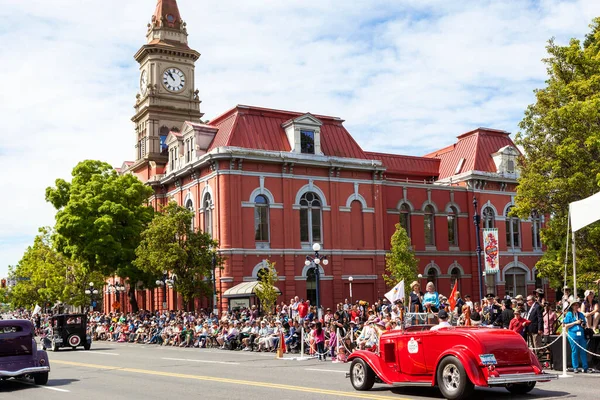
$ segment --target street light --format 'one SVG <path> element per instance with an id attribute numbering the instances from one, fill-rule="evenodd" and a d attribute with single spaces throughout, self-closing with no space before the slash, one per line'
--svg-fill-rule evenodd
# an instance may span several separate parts
<path id="1" fill-rule="evenodd" d="M 87 289 L 85 290 L 85 294 L 90 296 L 90 311 L 93 311 L 94 305 L 94 296 L 98 294 L 98 290 L 96 289 L 94 289 L 94 284 L 95 283 L 91 282 L 89 284 L 89 289 Z"/>
<path id="2" fill-rule="evenodd" d="M 163 277 L 155 282 L 157 286 L 159 286 L 163 287 L 163 310 L 167 309 L 167 287 L 172 288 L 174 284 L 175 280 L 175 275 L 171 278 L 169 278 L 167 271 L 163 271 Z"/>
<path id="3" fill-rule="evenodd" d="M 121 298 L 121 293 L 125 292 L 126 289 L 124 285 L 122 285 L 117 281 L 115 281 L 114 284 L 109 284 L 108 286 L 108 290 L 107 290 L 109 294 L 115 294 L 116 298 L 120 305 L 122 303 Z M 123 308 L 125 307 L 121 306 L 121 310 L 125 309 Z"/>
<path id="4" fill-rule="evenodd" d="M 477 198 L 473 197 L 474 212 L 473 221 L 475 226 L 476 234 L 476 245 L 477 245 L 476 249 L 477 259 L 479 286 L 479 298 L 481 303 L 483 297 L 483 293 L 482 264 L 481 266 L 482 259 L 481 255 L 482 249 L 481 250 L 480 225 L 481 216 L 478 213 L 477 205 L 478 206 Z"/>
<path id="5" fill-rule="evenodd" d="M 352 286 L 353 278 L 351 275 L 348 279 L 349 283 L 349 287 L 350 297 L 351 304 L 353 304 L 353 297 Z"/>
<path id="6" fill-rule="evenodd" d="M 314 256 L 306 256 L 305 266 L 309 266 L 314 263 L 315 274 L 316 292 L 316 300 L 317 316 L 319 320 L 321 318 L 320 299 L 320 273 L 319 266 L 321 263 L 326 266 L 328 264 L 328 260 L 326 256 L 321 256 L 319 253 L 321 247 L 319 243 L 314 243 L 313 246 Z"/>

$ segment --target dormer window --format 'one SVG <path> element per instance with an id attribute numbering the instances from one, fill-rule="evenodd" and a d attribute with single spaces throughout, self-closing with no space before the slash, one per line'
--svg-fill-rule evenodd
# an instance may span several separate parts
<path id="1" fill-rule="evenodd" d="M 514 160 L 510 159 L 508 159 L 507 162 L 507 173 L 512 174 L 514 173 L 515 169 Z"/>
<path id="2" fill-rule="evenodd" d="M 315 150 L 314 131 L 308 130 L 302 130 L 300 131 L 301 141 L 301 153 L 311 154 L 315 154 Z"/>
<path id="3" fill-rule="evenodd" d="M 322 155 L 320 139 L 322 122 L 311 114 L 308 113 L 287 121 L 281 125 L 284 129 L 290 145 L 291 152 L 297 153 Z"/>
<path id="4" fill-rule="evenodd" d="M 514 146 L 505 146 L 492 155 L 494 162 L 496 166 L 496 172 L 499 174 L 513 175 L 517 175 L 518 173 L 516 166 L 517 157 L 521 154 L 519 152 Z"/>

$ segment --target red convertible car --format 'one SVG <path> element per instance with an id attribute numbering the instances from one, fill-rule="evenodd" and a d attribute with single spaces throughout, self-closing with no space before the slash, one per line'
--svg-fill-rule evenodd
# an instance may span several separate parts
<path id="1" fill-rule="evenodd" d="M 392 331 L 383 333 L 380 338 L 378 352 L 359 350 L 352 353 L 348 359 L 351 363 L 349 377 L 354 388 L 363 391 L 371 389 L 375 382 L 398 386 L 437 386 L 445 398 L 452 400 L 467 398 L 475 387 L 504 387 L 513 394 L 523 394 L 532 390 L 538 382 L 557 378 L 557 375 L 544 373 L 540 364 L 521 336 L 510 330 L 469 327 L 450 327 L 431 331 L 431 325 L 418 325 L 410 327 L 403 331 Z"/>

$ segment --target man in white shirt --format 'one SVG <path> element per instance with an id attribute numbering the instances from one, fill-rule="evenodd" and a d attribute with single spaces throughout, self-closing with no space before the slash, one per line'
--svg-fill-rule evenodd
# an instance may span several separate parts
<path id="1" fill-rule="evenodd" d="M 439 324 L 434 326 L 429 330 L 434 331 L 444 328 L 447 328 L 452 326 L 448 321 L 448 313 L 444 310 L 440 310 L 438 313 Z"/>

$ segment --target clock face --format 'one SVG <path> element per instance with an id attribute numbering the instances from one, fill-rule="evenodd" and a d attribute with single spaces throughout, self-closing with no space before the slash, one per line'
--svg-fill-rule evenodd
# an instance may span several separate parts
<path id="1" fill-rule="evenodd" d="M 147 90 L 148 79 L 147 72 L 146 70 L 143 70 L 141 74 L 140 81 L 140 89 L 143 95 L 144 94 L 145 94 Z"/>
<path id="2" fill-rule="evenodd" d="M 163 82 L 165 87 L 170 91 L 175 92 L 180 91 L 184 88 L 185 84 L 185 76 L 182 71 L 176 68 L 172 67 L 165 70 L 163 74 Z"/>

